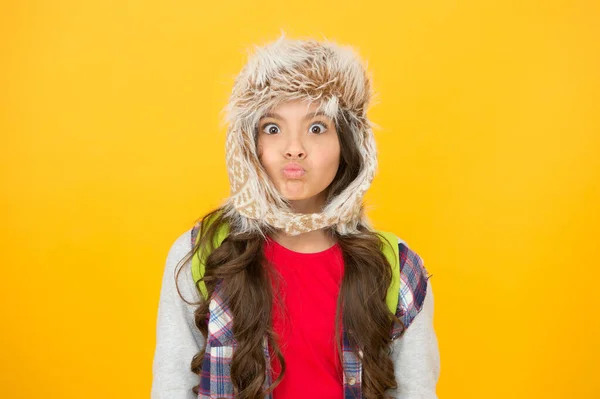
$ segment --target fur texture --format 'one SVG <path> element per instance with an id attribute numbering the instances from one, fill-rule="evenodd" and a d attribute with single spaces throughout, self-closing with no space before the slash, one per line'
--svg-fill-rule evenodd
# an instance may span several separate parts
<path id="1" fill-rule="evenodd" d="M 237 231 L 264 233 L 266 225 L 283 230 L 286 234 L 295 235 L 331 226 L 341 235 L 357 234 L 358 223 L 370 227 L 370 223 L 363 211 L 362 200 L 374 177 L 377 167 L 377 151 L 372 129 L 373 125 L 365 113 L 373 96 L 371 78 L 356 51 L 348 46 L 341 46 L 327 40 L 320 42 L 313 39 L 299 40 L 289 39 L 282 33 L 280 38 L 263 46 L 255 46 L 255 50 L 235 80 L 229 102 L 225 108 L 227 128 L 226 147 L 226 161 L 230 186 L 230 194 L 224 205 L 225 212 L 237 226 Z M 257 125 L 262 114 L 281 103 L 290 100 L 305 100 L 318 103 L 319 110 L 323 111 L 338 124 L 339 117 L 344 119 L 350 131 L 342 132 L 351 136 L 361 155 L 361 167 L 357 178 L 335 198 L 329 198 L 322 212 L 310 214 L 295 213 L 288 202 L 277 190 L 259 161 L 257 153 L 256 138 Z"/>

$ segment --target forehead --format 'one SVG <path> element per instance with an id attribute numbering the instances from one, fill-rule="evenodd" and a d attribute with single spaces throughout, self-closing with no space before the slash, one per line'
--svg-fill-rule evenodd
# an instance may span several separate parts
<path id="1" fill-rule="evenodd" d="M 327 115 L 321 110 L 319 110 L 320 103 L 314 101 L 310 102 L 306 100 L 294 100 L 292 101 L 287 101 L 279 104 L 269 109 L 262 115 L 260 119 L 267 118 L 281 119 L 294 118 L 308 118 L 320 115 L 327 117 Z"/>

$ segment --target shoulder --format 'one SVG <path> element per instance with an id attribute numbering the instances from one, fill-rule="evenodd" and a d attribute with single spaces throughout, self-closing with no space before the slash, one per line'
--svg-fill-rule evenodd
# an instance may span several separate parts
<path id="1" fill-rule="evenodd" d="M 176 264 L 187 255 L 192 248 L 191 240 L 193 229 L 189 229 L 178 236 L 175 240 L 171 245 L 167 257 L 167 265 L 173 266 L 173 264 Z"/>
<path id="2" fill-rule="evenodd" d="M 425 267 L 423 259 L 415 250 L 411 249 L 405 241 L 398 237 L 398 246 L 400 262 L 400 283 L 398 307 L 397 316 L 404 322 L 404 329 L 407 329 L 417 315 L 423 309 L 428 291 L 428 281 L 431 276 Z"/>
<path id="3" fill-rule="evenodd" d="M 170 292 L 176 293 L 178 289 L 182 296 L 187 300 L 197 300 L 198 297 L 191 271 L 191 259 L 188 257 L 183 265 L 183 260 L 189 255 L 192 249 L 191 240 L 191 229 L 188 229 L 177 237 L 171 244 L 166 261 L 162 284 L 164 288 Z"/>

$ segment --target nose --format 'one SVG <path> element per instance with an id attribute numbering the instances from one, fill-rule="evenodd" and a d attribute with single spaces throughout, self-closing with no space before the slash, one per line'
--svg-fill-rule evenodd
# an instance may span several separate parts
<path id="1" fill-rule="evenodd" d="M 300 138 L 294 135 L 290 136 L 295 136 L 289 139 L 286 145 L 285 154 L 286 158 L 297 159 L 295 158 L 302 159 L 306 156 L 306 151 L 302 143 Z"/>
<path id="2" fill-rule="evenodd" d="M 286 158 L 295 159 L 303 159 L 305 156 L 305 152 L 301 151 L 286 151 Z"/>

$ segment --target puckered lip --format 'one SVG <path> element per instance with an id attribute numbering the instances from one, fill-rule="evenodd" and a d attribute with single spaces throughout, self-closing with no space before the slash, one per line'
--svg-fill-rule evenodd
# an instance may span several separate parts
<path id="1" fill-rule="evenodd" d="M 289 162 L 284 166 L 283 170 L 288 170 L 292 171 L 297 170 L 305 171 L 305 170 L 300 164 L 293 162 Z"/>

